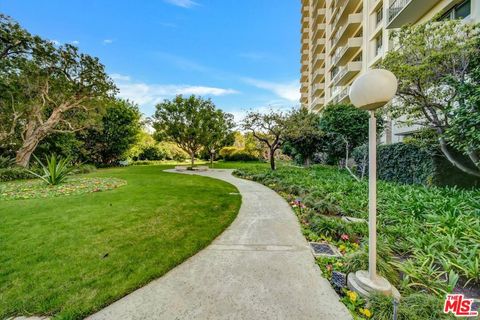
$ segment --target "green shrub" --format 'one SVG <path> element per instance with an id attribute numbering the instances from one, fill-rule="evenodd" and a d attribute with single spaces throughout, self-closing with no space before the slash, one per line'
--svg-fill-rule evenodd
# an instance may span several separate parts
<path id="1" fill-rule="evenodd" d="M 398 283 L 403 295 L 426 290 L 440 296 L 452 290 L 460 275 L 461 283 L 480 284 L 480 266 L 479 262 L 480 247 L 472 244 L 480 243 L 480 220 L 479 216 L 480 190 L 469 190 L 447 187 L 426 187 L 418 185 L 410 185 L 379 181 L 377 199 L 378 238 L 393 252 L 388 252 L 378 253 L 388 264 L 379 265 L 379 269 L 394 268 L 395 272 L 386 272 L 393 283 Z M 330 167 L 316 165 L 306 169 L 289 166 L 281 167 L 274 171 L 255 166 L 235 170 L 234 175 L 260 182 L 274 189 L 283 191 L 290 197 L 302 197 L 304 203 L 312 213 L 302 214 L 301 220 L 306 232 L 314 238 L 328 237 L 339 245 L 343 243 L 338 236 L 342 234 L 348 234 L 351 241 L 366 240 L 368 231 L 366 223 L 345 223 L 337 217 L 330 217 L 322 215 L 331 212 L 330 206 L 338 207 L 342 215 L 366 219 L 368 215 L 368 180 L 356 182 L 347 172 Z M 364 269 L 368 260 L 365 252 L 350 258 L 351 270 L 361 267 Z"/>
<path id="2" fill-rule="evenodd" d="M 442 298 L 422 293 L 417 293 L 402 297 L 398 304 L 397 320 L 431 320 L 454 319 L 454 316 L 443 314 L 443 296 Z M 394 298 L 380 294 L 376 294 L 368 299 L 368 303 L 374 313 L 374 320 L 389 320 L 393 319 L 393 299 Z"/>
<path id="3" fill-rule="evenodd" d="M 73 174 L 84 174 L 94 172 L 97 170 L 96 166 L 92 164 L 82 164 L 74 167 L 72 171 Z"/>
<path id="4" fill-rule="evenodd" d="M 224 159 L 229 156 L 234 152 L 240 150 L 239 148 L 235 147 L 223 147 L 219 152 L 219 156 Z"/>
<path id="5" fill-rule="evenodd" d="M 33 171 L 28 171 L 33 175 L 39 178 L 45 182 L 50 185 L 57 185 L 65 181 L 74 168 L 69 165 L 70 158 L 64 158 L 58 159 L 56 155 L 53 154 L 49 157 L 45 156 L 46 163 L 44 163 L 34 156 L 36 160 L 42 171 L 43 172 L 39 174 Z"/>
<path id="6" fill-rule="evenodd" d="M 404 184 L 419 184 L 427 186 L 435 185 L 439 186 L 454 185 L 467 187 L 480 184 L 480 180 L 472 176 L 466 174 L 456 168 L 438 152 L 426 149 L 412 143 L 393 143 L 395 144 L 381 145 L 377 147 L 377 172 L 378 178 L 387 181 L 392 181 Z M 363 169 L 366 176 L 368 173 L 368 166 L 363 168 L 363 163 L 368 164 L 368 160 L 364 162 L 364 157 L 368 151 L 366 146 L 361 146 L 356 148 L 352 154 L 357 164 L 357 173 L 360 175 Z"/>
<path id="7" fill-rule="evenodd" d="M 2 169 L 12 167 L 15 163 L 15 159 L 9 157 L 1 156 L 0 157 L 0 169 Z"/>
<path id="8" fill-rule="evenodd" d="M 225 161 L 258 161 L 258 157 L 256 157 L 253 155 L 249 153 L 244 150 L 238 150 L 236 151 L 235 151 L 229 155 L 224 157 Z"/>
<path id="9" fill-rule="evenodd" d="M 1 168 L 0 171 L 0 182 L 10 181 L 22 179 L 30 179 L 34 177 L 27 169 L 20 167 L 11 167 L 7 168 Z"/>
<path id="10" fill-rule="evenodd" d="M 166 159 L 167 155 L 166 152 L 157 146 L 155 145 L 151 145 L 153 146 L 148 146 L 142 149 L 138 157 L 139 160 L 162 160 Z"/>

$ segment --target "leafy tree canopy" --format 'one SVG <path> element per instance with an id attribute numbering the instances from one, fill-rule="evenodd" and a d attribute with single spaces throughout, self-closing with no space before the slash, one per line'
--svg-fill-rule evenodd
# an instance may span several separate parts
<path id="1" fill-rule="evenodd" d="M 473 175 L 480 176 L 480 114 L 479 109 L 480 101 L 479 86 L 480 75 L 479 59 L 480 53 L 479 24 L 466 24 L 456 20 L 438 22 L 434 21 L 414 26 L 406 26 L 393 34 L 393 40 L 396 44 L 396 50 L 390 51 L 382 62 L 383 67 L 393 72 L 399 80 L 398 98 L 391 111 L 394 116 L 398 118 L 404 116 L 409 124 L 417 124 L 435 130 L 441 150 L 449 161 L 463 171 Z M 449 150 L 452 146 L 469 157 L 472 165 L 465 165 Z"/>

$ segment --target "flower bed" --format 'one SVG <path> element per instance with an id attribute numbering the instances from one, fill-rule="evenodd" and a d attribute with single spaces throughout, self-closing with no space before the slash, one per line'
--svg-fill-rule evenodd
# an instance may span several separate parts
<path id="1" fill-rule="evenodd" d="M 378 271 L 400 290 L 402 299 L 398 307 L 399 319 L 441 319 L 449 317 L 441 313 L 446 293 L 464 292 L 471 298 L 478 298 L 480 279 L 480 191 L 476 190 L 469 191 L 452 188 L 429 188 L 384 182 L 378 182 Z M 346 273 L 368 268 L 368 227 L 366 223 L 343 221 L 342 216 L 367 219 L 368 215 L 368 181 L 357 182 L 346 173 L 330 167 L 315 166 L 308 169 L 284 167 L 273 172 L 259 167 L 246 168 L 234 172 L 237 176 L 257 181 L 275 190 L 290 202 L 301 223 L 304 234 L 309 241 L 328 242 L 337 246 L 344 256 L 338 258 L 318 258 L 317 263 L 330 281 L 333 270 Z M 340 292 L 346 296 L 342 300 L 359 319 L 365 319 L 373 311 L 375 319 L 392 319 L 393 300 L 379 296 L 360 303 L 351 300 L 347 292 Z"/>
<path id="2" fill-rule="evenodd" d="M 37 180 L 20 181 L 4 183 L 0 184 L 0 200 L 30 199 L 35 198 L 46 198 L 70 195 L 77 195 L 92 192 L 98 192 L 113 189 L 124 185 L 128 182 L 124 180 L 115 178 L 69 178 L 66 182 L 59 185 L 51 186 L 46 185 L 43 181 Z"/>

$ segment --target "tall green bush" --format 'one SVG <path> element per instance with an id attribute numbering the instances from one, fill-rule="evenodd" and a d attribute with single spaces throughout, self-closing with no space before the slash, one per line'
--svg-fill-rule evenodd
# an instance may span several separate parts
<path id="1" fill-rule="evenodd" d="M 378 178 L 386 181 L 392 181 L 404 184 L 418 184 L 428 186 L 457 186 L 466 187 L 478 185 L 480 180 L 456 168 L 438 152 L 426 149 L 410 143 L 396 143 L 387 145 L 380 145 L 377 149 L 377 174 Z M 353 156 L 357 165 L 357 171 L 360 175 L 363 169 L 366 175 L 368 172 L 368 156 L 366 164 L 363 161 L 368 151 L 366 145 L 355 148 Z M 364 163 L 367 167 L 363 167 Z"/>

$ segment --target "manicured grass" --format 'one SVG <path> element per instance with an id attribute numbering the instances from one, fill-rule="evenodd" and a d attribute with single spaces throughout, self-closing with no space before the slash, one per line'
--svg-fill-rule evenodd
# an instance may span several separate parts
<path id="1" fill-rule="evenodd" d="M 101 170 L 85 176 L 92 177 L 112 177 L 127 180 L 127 185 L 108 191 L 72 196 L 42 199 L 0 201 L 0 318 L 16 315 L 53 315 L 61 319 L 80 319 L 109 304 L 162 275 L 207 245 L 231 223 L 237 214 L 241 201 L 240 196 L 229 194 L 238 192 L 235 187 L 224 182 L 204 177 L 161 172 L 167 166 L 136 166 L 132 167 Z"/>

